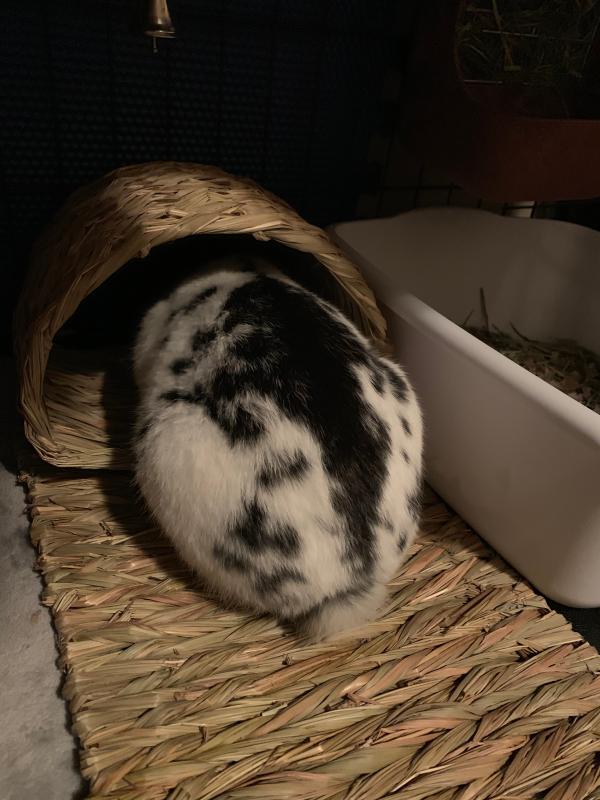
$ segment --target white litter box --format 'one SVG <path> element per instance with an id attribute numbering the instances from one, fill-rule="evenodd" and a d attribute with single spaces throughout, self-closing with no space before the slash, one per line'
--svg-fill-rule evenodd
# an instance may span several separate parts
<path id="1" fill-rule="evenodd" d="M 490 322 L 509 332 L 511 322 L 524 334 L 538 339 L 571 338 L 600 354 L 600 233 L 568 223 L 545 220 L 510 219 L 482 211 L 450 208 L 419 210 L 391 218 L 339 224 L 331 232 L 362 268 L 386 313 L 397 352 L 419 392 L 424 408 L 427 434 L 426 457 L 429 482 L 463 518 L 542 592 L 556 601 L 579 607 L 600 606 L 600 416 L 487 346 L 459 327 L 471 311 L 478 311 L 480 287 L 484 290 Z"/>

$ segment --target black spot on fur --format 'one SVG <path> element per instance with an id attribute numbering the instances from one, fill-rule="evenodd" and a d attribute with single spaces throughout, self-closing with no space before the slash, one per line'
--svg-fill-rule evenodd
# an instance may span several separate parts
<path id="1" fill-rule="evenodd" d="M 257 593 L 271 597 L 274 594 L 280 593 L 284 582 L 289 581 L 296 583 L 306 583 L 306 578 L 297 569 L 290 567 L 281 567 L 269 573 L 262 571 L 258 571 L 254 580 L 254 588 Z"/>
<path id="2" fill-rule="evenodd" d="M 201 384 L 196 383 L 193 393 L 176 389 L 170 390 L 161 395 L 161 399 L 171 404 L 177 402 L 184 402 L 197 405 L 202 405 L 210 417 L 226 434 L 230 440 L 231 444 L 250 444 L 264 433 L 264 428 L 261 422 L 242 406 L 216 400 L 204 390 Z"/>
<path id="3" fill-rule="evenodd" d="M 391 390 L 395 398 L 400 402 L 405 402 L 408 395 L 408 387 L 406 381 L 392 369 L 389 365 L 384 363 L 383 366 L 389 381 Z"/>
<path id="4" fill-rule="evenodd" d="M 389 532 L 393 534 L 394 528 L 393 524 L 390 519 L 386 514 L 381 514 L 379 520 L 379 524 Z"/>
<path id="5" fill-rule="evenodd" d="M 222 545 L 215 545 L 213 549 L 213 556 L 226 570 L 234 570 L 242 573 L 248 571 L 248 565 L 246 561 L 234 553 L 227 550 Z"/>
<path id="6" fill-rule="evenodd" d="M 406 547 L 407 542 L 407 538 L 406 534 L 403 532 L 399 534 L 397 542 L 397 546 L 399 550 L 403 551 Z"/>
<path id="7" fill-rule="evenodd" d="M 264 465 L 257 478 L 258 484 L 265 488 L 272 488 L 288 481 L 300 480 L 306 473 L 309 467 L 309 463 L 305 455 L 301 451 L 297 451 L 293 454 L 279 454 L 270 461 Z"/>
<path id="8" fill-rule="evenodd" d="M 406 435 L 410 436 L 412 435 L 412 431 L 409 422 L 407 421 L 405 417 L 401 417 L 401 422 L 403 429 L 406 434 Z"/>
<path id="9" fill-rule="evenodd" d="M 280 522 L 270 525 L 264 510 L 257 502 L 253 502 L 245 506 L 243 516 L 232 526 L 230 533 L 237 542 L 243 545 L 253 554 L 261 553 L 268 549 L 274 550 L 287 557 L 296 556 L 300 550 L 300 538 L 297 531 L 289 525 Z"/>
<path id="10" fill-rule="evenodd" d="M 212 328 L 207 330 L 197 330 L 194 334 L 191 344 L 193 351 L 196 352 L 207 347 L 216 337 L 216 331 Z"/>
<path id="11" fill-rule="evenodd" d="M 202 291 L 180 308 L 171 310 L 167 318 L 167 324 L 169 324 L 180 314 L 188 314 L 192 312 L 207 299 L 216 293 L 218 287 L 214 286 Z"/>
<path id="12" fill-rule="evenodd" d="M 252 551 L 259 552 L 265 549 L 265 512 L 255 500 L 250 504 L 245 506 L 243 516 L 231 527 L 230 532 L 233 538 L 238 540 Z"/>
<path id="13" fill-rule="evenodd" d="M 213 549 L 213 555 L 217 562 L 226 570 L 241 573 L 251 578 L 254 590 L 259 594 L 271 597 L 280 592 L 283 584 L 287 581 L 291 581 L 295 583 L 306 583 L 306 578 L 298 569 L 286 566 L 277 567 L 270 572 L 261 569 L 257 569 L 251 561 L 227 549 L 221 545 L 216 545 Z"/>
<path id="14" fill-rule="evenodd" d="M 406 450 L 402 449 L 401 453 L 403 458 L 407 464 L 410 464 L 410 459 L 408 454 Z"/>
<path id="15" fill-rule="evenodd" d="M 368 423 L 364 426 L 370 429 L 370 436 L 364 440 L 368 454 L 364 464 L 346 464 L 346 479 L 350 481 L 348 486 L 332 491 L 332 503 L 335 510 L 346 519 L 346 556 L 356 571 L 360 572 L 364 569 L 370 570 L 374 556 L 373 551 L 374 545 L 373 538 L 364 535 L 365 530 L 373 531 L 373 526 L 378 517 L 375 507 L 370 506 L 368 482 L 372 478 L 373 486 L 377 488 L 377 503 L 387 474 L 387 461 L 391 452 L 389 431 L 387 425 L 365 408 L 363 412 L 363 419 Z M 365 499 L 363 504 L 359 505 L 352 493 L 352 489 Z"/>
<path id="16" fill-rule="evenodd" d="M 216 293 L 217 289 L 215 285 L 202 291 L 193 298 L 181 309 L 184 314 L 189 314 L 201 305 L 206 300 Z"/>
<path id="17" fill-rule="evenodd" d="M 175 375 L 180 375 L 184 373 L 193 366 L 194 361 L 190 358 L 179 358 L 172 362 L 170 366 L 171 372 Z"/>
<path id="18" fill-rule="evenodd" d="M 257 420 L 255 416 L 243 408 L 238 408 L 231 421 L 228 427 L 229 436 L 233 444 L 242 443 L 248 444 L 257 440 L 264 432 L 264 426 Z"/>
<path id="19" fill-rule="evenodd" d="M 369 368 L 370 380 L 373 387 L 377 393 L 381 395 L 384 390 L 384 379 L 383 372 L 372 362 Z"/>
<path id="20" fill-rule="evenodd" d="M 373 587 L 372 581 L 368 580 L 361 580 L 356 586 L 350 587 L 339 591 L 330 596 L 325 598 L 307 610 L 295 616 L 288 617 L 288 621 L 298 624 L 304 624 L 312 620 L 324 611 L 324 609 L 333 605 L 341 604 L 353 599 L 358 599 L 369 592 Z"/>
<path id="21" fill-rule="evenodd" d="M 195 402 L 203 405 L 210 418 L 222 429 L 232 445 L 242 444 L 249 445 L 255 442 L 264 432 L 264 426 L 257 418 L 240 404 L 233 403 L 233 398 L 223 397 L 217 399 L 214 392 L 210 392 L 197 383 L 194 389 Z"/>
<path id="22" fill-rule="evenodd" d="M 269 536 L 272 542 L 272 546 L 284 555 L 289 556 L 294 556 L 298 554 L 300 550 L 300 538 L 297 531 L 291 526 L 287 524 L 279 523 L 270 531 Z"/>
<path id="23" fill-rule="evenodd" d="M 174 389 L 161 394 L 160 399 L 170 404 L 178 402 L 184 402 L 193 404 L 196 403 L 196 399 L 192 393 Z"/>
<path id="24" fill-rule="evenodd" d="M 257 420 L 255 416 L 243 408 L 238 408 L 227 428 L 231 441 L 235 444 L 240 443 L 249 444 L 257 440 L 264 432 L 264 426 Z"/>
<path id="25" fill-rule="evenodd" d="M 419 486 L 416 490 L 407 497 L 407 501 L 410 517 L 416 522 L 419 520 L 421 511 L 421 492 Z"/>

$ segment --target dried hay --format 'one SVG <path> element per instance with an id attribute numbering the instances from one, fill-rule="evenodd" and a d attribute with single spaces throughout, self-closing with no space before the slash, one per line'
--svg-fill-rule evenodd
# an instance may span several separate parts
<path id="1" fill-rule="evenodd" d="M 480 288 L 479 292 L 481 324 L 477 325 L 468 324 L 473 314 L 473 309 L 468 315 L 462 326 L 469 333 L 514 362 L 596 413 L 600 413 L 600 356 L 573 340 L 556 338 L 548 341 L 540 341 L 524 335 L 511 323 L 513 335 L 490 323 L 484 288 Z"/>
<path id="2" fill-rule="evenodd" d="M 518 332 L 513 326 L 515 336 L 495 328 L 489 330 L 478 327 L 466 327 L 467 331 L 491 347 L 596 413 L 600 413 L 600 356 L 574 341 L 557 339 L 545 342 L 529 338 Z"/>
<path id="3" fill-rule="evenodd" d="M 46 586 L 43 601 L 53 609 L 66 681 L 64 687 L 80 742 L 82 770 L 94 800 L 234 800 L 372 800 L 397 797 L 403 800 L 521 800 L 598 800 L 600 793 L 600 656 L 586 643 L 432 494 L 427 499 L 421 535 L 396 581 L 382 617 L 350 639 L 334 644 L 310 646 L 279 630 L 274 622 L 220 609 L 205 595 L 135 504 L 129 476 L 117 473 L 73 474 L 42 468 L 28 478 L 34 538 Z"/>

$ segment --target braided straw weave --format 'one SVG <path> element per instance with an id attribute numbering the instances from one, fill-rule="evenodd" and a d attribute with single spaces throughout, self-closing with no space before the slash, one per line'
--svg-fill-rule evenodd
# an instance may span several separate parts
<path id="1" fill-rule="evenodd" d="M 93 800 L 381 800 L 600 800 L 600 656 L 474 536 L 461 521 L 432 495 L 426 502 L 421 536 L 413 547 L 380 619 L 345 641 L 314 647 L 282 633 L 273 622 L 222 610 L 197 588 L 168 545 L 133 503 L 126 473 L 64 474 L 48 471 L 27 478 L 33 515 L 32 533 L 46 585 L 44 600 L 53 610 L 66 677 L 64 688 L 80 743 L 81 763 Z"/>
<path id="2" fill-rule="evenodd" d="M 342 289 L 350 311 L 365 333 L 379 343 L 385 344 L 385 324 L 373 296 L 358 271 L 322 230 L 305 222 L 288 205 L 250 181 L 234 177 L 207 165 L 158 162 L 122 168 L 74 194 L 34 248 L 32 263 L 15 318 L 15 346 L 20 377 L 20 406 L 24 417 L 26 435 L 43 459 L 55 465 L 93 468 L 128 467 L 125 444 L 120 432 L 112 436 L 101 397 L 105 371 L 80 367 L 67 369 L 55 359 L 47 370 L 54 336 L 84 298 L 132 258 L 147 254 L 155 246 L 193 234 L 250 234 L 260 240 L 274 240 L 314 256 L 330 271 Z M 117 397 L 117 407 L 127 400 Z"/>

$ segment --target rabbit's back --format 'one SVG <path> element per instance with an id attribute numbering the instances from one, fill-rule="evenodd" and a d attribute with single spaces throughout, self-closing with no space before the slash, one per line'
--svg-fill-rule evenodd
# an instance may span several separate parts
<path id="1" fill-rule="evenodd" d="M 419 409 L 413 392 L 400 368 L 375 354 L 370 345 L 336 309 L 282 276 L 233 269 L 214 272 L 185 284 L 145 315 L 133 357 L 141 396 L 135 445 L 137 478 L 147 504 L 184 559 L 223 596 L 256 610 L 303 623 L 315 636 L 327 635 L 370 618 L 383 598 L 383 585 L 395 572 L 416 531 L 421 465 L 422 429 Z"/>

